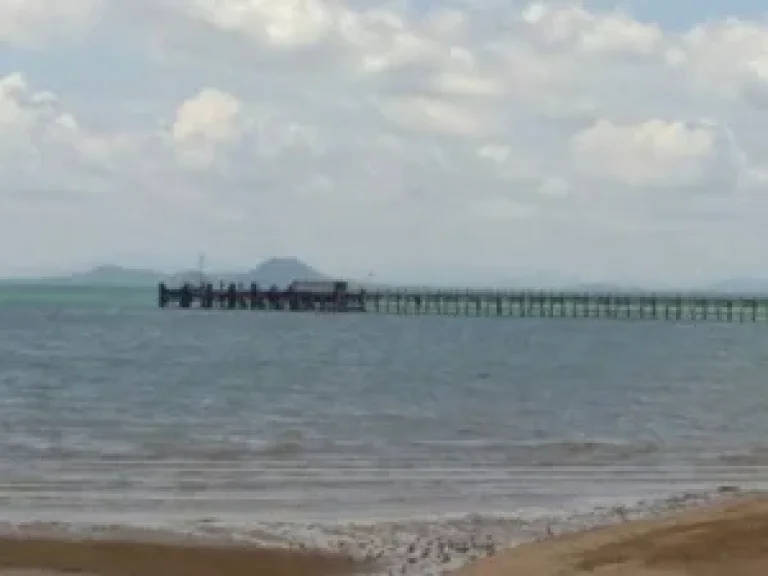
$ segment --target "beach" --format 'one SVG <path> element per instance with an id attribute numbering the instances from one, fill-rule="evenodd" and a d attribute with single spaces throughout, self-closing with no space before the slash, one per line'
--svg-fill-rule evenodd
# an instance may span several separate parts
<path id="1" fill-rule="evenodd" d="M 87 576 L 252 576 L 256 574 L 275 576 L 342 576 L 361 570 L 361 565 L 343 556 L 319 552 L 272 549 L 252 546 L 194 541 L 160 542 L 133 540 L 82 539 L 23 536 L 7 536 L 0 539 L 0 576 L 52 576 L 60 574 Z"/>
<path id="2" fill-rule="evenodd" d="M 768 573 L 768 498 L 761 496 L 739 496 L 708 505 L 666 514 L 658 518 L 626 521 L 607 526 L 562 534 L 547 534 L 532 542 L 524 543 L 507 550 L 498 550 L 451 573 L 455 576 L 508 576 L 520 574 L 540 576 L 577 576 L 589 574 L 611 576 L 761 576 Z M 370 574 L 374 569 L 371 564 L 354 561 L 345 554 L 302 550 L 272 549 L 250 545 L 194 540 L 163 541 L 116 539 L 78 539 L 65 537 L 17 535 L 0 538 L 0 576 L 57 576 L 76 573 L 82 576 L 232 576 L 262 574 L 273 576 L 337 576 Z M 416 574 L 406 568 L 404 573 Z"/>
<path id="3" fill-rule="evenodd" d="M 666 516 L 659 519 L 636 521 L 549 538 L 545 540 L 521 545 L 492 557 L 477 561 L 458 571 L 457 576 L 510 576 L 520 574 L 540 576 L 578 576 L 587 574 L 605 576 L 760 576 L 768 574 L 768 499 L 763 497 L 747 497 Z"/>

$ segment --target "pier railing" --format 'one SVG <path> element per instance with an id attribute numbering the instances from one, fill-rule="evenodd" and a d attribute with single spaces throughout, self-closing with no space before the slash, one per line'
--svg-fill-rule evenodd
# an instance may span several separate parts
<path id="1" fill-rule="evenodd" d="M 396 288 L 321 293 L 262 288 L 255 284 L 247 287 L 233 284 L 215 289 L 211 284 L 200 286 L 187 285 L 171 289 L 160 283 L 157 303 L 162 307 L 176 305 L 182 308 L 207 308 L 376 313 L 381 314 L 537 318 L 594 318 L 689 321 L 755 322 L 768 320 L 768 296 L 741 296 L 658 293 L 604 293 L 521 290 L 465 290 Z"/>

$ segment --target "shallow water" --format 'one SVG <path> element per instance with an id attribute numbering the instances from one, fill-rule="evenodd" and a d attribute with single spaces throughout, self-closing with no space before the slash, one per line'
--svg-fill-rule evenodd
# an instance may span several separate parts
<path id="1" fill-rule="evenodd" d="M 296 538 L 323 543 L 325 538 L 382 538 L 379 546 L 396 548 L 418 533 L 490 533 L 503 542 L 530 536 L 555 519 L 564 527 L 608 516 L 594 510 L 618 504 L 663 507 L 671 496 L 688 493 L 711 494 L 721 484 L 759 490 L 768 485 L 768 392 L 764 376 L 768 362 L 768 324 L 682 324 L 609 320 L 398 317 L 156 309 L 154 291 L 0 287 L 0 518 L 11 523 L 34 521 L 136 526 L 235 534 L 250 538 Z"/>

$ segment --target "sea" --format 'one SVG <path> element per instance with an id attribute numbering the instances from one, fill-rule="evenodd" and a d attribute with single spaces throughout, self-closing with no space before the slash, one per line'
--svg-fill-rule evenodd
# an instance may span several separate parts
<path id="1" fill-rule="evenodd" d="M 0 528 L 10 531 L 190 535 L 291 546 L 318 546 L 376 558 L 385 573 L 438 574 L 484 554 L 490 541 L 494 550 L 554 533 L 654 514 L 738 492 L 764 490 L 768 483 L 768 324 L 565 319 L 477 318 L 204 310 L 157 309 L 154 290 L 8 285 L 0 288 Z M 414 558 L 415 543 L 441 540 L 473 543 Z"/>

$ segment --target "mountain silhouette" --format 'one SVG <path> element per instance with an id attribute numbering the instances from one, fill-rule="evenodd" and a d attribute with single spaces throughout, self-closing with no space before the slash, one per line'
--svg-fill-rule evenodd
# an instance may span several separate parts
<path id="1" fill-rule="evenodd" d="M 254 282 L 262 286 L 270 286 L 275 285 L 279 287 L 286 287 L 295 280 L 303 280 L 316 281 L 329 279 L 329 277 L 298 259 L 293 257 L 275 258 L 268 259 L 246 273 L 244 280 L 249 283 Z"/>

